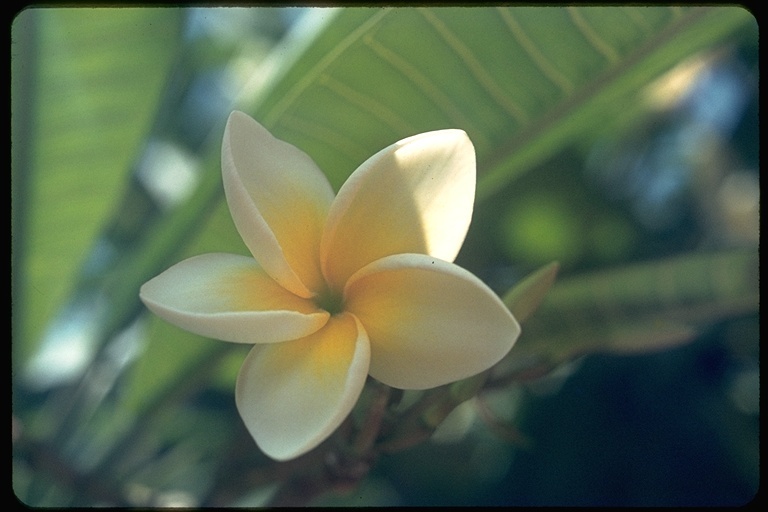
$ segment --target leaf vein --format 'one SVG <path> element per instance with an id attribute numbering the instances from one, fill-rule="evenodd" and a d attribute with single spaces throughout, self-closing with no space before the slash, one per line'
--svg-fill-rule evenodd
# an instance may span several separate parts
<path id="1" fill-rule="evenodd" d="M 321 142 L 342 154 L 353 162 L 360 163 L 368 156 L 368 150 L 357 143 L 335 131 L 331 127 L 321 125 L 293 115 L 286 115 L 281 117 L 280 122 L 285 127 Z"/>
<path id="2" fill-rule="evenodd" d="M 533 41 L 528 36 L 509 10 L 501 7 L 497 7 L 502 19 L 510 31 L 513 36 L 536 66 L 548 79 L 554 83 L 566 94 L 570 94 L 574 88 L 573 84 L 563 73 L 559 72 L 547 57 L 538 49 Z"/>
<path id="3" fill-rule="evenodd" d="M 619 61 L 619 56 L 615 49 L 602 39 L 598 33 L 589 25 L 587 21 L 576 8 L 569 6 L 567 9 L 572 20 L 579 31 L 592 46 L 612 64 L 617 64 Z"/>
<path id="4" fill-rule="evenodd" d="M 460 58 L 477 81 L 498 104 L 521 124 L 526 124 L 528 120 L 528 115 L 516 102 L 510 99 L 509 95 L 498 85 L 471 51 L 433 12 L 427 9 L 418 10 L 423 16 Z"/>
<path id="5" fill-rule="evenodd" d="M 271 126 L 309 86 L 315 83 L 318 76 L 334 62 L 348 48 L 357 41 L 373 27 L 377 25 L 384 16 L 390 12 L 390 9 L 382 9 L 353 31 L 321 59 L 317 63 L 314 67 L 302 76 L 281 98 L 265 115 L 263 121 L 266 126 Z"/>
<path id="6" fill-rule="evenodd" d="M 435 85 L 413 65 L 396 53 L 378 42 L 369 35 L 362 40 L 380 57 L 413 83 L 419 89 L 449 117 L 451 121 L 466 130 L 475 132 L 474 137 L 483 139 L 481 130 L 471 129 L 472 123 L 453 103 L 443 91 Z M 487 144 L 487 140 L 482 141 Z"/>
<path id="7" fill-rule="evenodd" d="M 335 79 L 329 75 L 325 74 L 320 77 L 320 83 L 341 97 L 360 107 L 391 128 L 398 134 L 415 133 L 417 129 L 406 121 L 390 108 L 371 97 L 361 93 L 355 90 L 351 87 Z"/>

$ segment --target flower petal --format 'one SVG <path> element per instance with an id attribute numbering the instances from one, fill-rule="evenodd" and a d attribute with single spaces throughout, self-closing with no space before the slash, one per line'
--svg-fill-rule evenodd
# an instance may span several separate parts
<path id="1" fill-rule="evenodd" d="M 246 245 L 267 273 L 287 289 L 303 297 L 309 297 L 323 288 L 319 262 L 320 239 L 327 213 L 334 196 L 332 188 L 321 171 L 308 155 L 291 145 L 272 136 L 265 128 L 245 114 L 235 111 L 230 115 L 225 131 L 222 147 L 222 170 L 225 193 L 234 222 Z"/>
<path id="2" fill-rule="evenodd" d="M 368 334 L 371 345 L 371 376 L 390 386 L 405 389 L 426 389 L 471 376 L 487 369 L 500 360 L 510 349 L 520 333 L 519 324 L 497 296 L 481 281 L 469 272 L 451 263 L 420 254 L 404 254 L 387 257 L 370 264 L 351 277 L 345 289 L 345 309 L 357 316 Z"/>
<path id="3" fill-rule="evenodd" d="M 387 255 L 403 253 L 423 253 L 452 262 L 458 253 L 470 224 L 473 207 L 476 176 L 474 147 L 465 132 L 459 130 L 442 130 L 417 135 L 403 140 L 386 148 L 364 162 L 349 178 L 341 188 L 331 207 L 321 245 L 321 264 L 327 280 L 339 290 L 347 278 L 365 265 Z"/>
<path id="4" fill-rule="evenodd" d="M 278 344 L 257 346 L 248 355 L 239 374 L 236 389 L 236 403 L 244 423 L 260 448 L 273 459 L 282 460 L 294 458 L 314 448 L 329 436 L 346 418 L 358 399 L 367 378 L 370 353 L 367 335 L 361 325 L 352 315 L 342 314 L 331 318 L 323 329 L 305 338 Z"/>
<path id="5" fill-rule="evenodd" d="M 196 256 L 178 263 L 141 286 L 140 297 L 149 309 L 162 318 L 191 332 L 227 341 L 245 343 L 269 343 L 300 338 L 318 330 L 327 322 L 329 314 L 315 307 L 311 301 L 297 296 L 284 289 L 265 273 L 252 258 L 238 255 L 216 253 Z"/>

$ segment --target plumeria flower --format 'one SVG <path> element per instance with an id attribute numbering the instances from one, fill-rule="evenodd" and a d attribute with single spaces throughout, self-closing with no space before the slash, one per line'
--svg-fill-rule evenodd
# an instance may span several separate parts
<path id="1" fill-rule="evenodd" d="M 464 240 L 472 215 L 476 177 L 474 147 L 462 130 L 441 130 L 409 137 L 376 153 L 354 172 L 335 195 L 324 174 L 306 153 L 270 134 L 265 128 L 241 112 L 232 112 L 225 130 L 222 149 L 222 166 L 225 195 L 237 229 L 253 257 L 221 253 L 199 255 L 176 264 L 142 286 L 140 296 L 149 309 L 171 323 L 198 334 L 231 342 L 254 344 L 238 375 L 235 400 L 245 425 L 263 452 L 277 460 L 293 459 L 317 446 L 343 422 L 358 399 L 368 375 L 387 385 L 403 389 L 427 389 L 465 378 L 490 368 L 508 352 L 520 333 L 520 326 L 498 297 L 477 277 L 452 263 Z"/>

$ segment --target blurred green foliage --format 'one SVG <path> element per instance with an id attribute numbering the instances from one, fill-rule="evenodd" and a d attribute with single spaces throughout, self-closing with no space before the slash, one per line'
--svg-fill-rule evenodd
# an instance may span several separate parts
<path id="1" fill-rule="evenodd" d="M 432 421 L 448 414 L 441 436 L 399 453 L 383 454 L 349 495 L 319 497 L 319 504 L 653 505 L 740 504 L 757 489 L 757 362 L 758 262 L 757 25 L 750 13 L 739 7 L 599 7 L 130 9 L 44 8 L 20 11 L 12 25 L 12 111 L 13 485 L 17 498 L 32 506 L 88 506 L 237 505 L 265 503 L 277 483 L 294 483 L 321 459 L 276 465 L 260 454 L 238 419 L 231 390 L 246 348 L 199 338 L 148 316 L 137 301 L 142 282 L 186 256 L 215 251 L 248 254 L 229 217 L 220 183 L 219 154 L 223 124 L 230 110 L 240 108 L 313 157 L 336 188 L 366 157 L 402 137 L 451 126 L 467 131 L 478 152 L 478 197 L 473 224 L 457 262 L 480 276 L 525 318 L 521 340 L 494 372 L 434 393 L 391 395 L 391 411 L 421 423 L 421 402 Z M 678 487 L 651 474 L 687 474 L 693 467 L 703 484 Z M 662 432 L 669 423 L 668 451 L 654 449 L 644 432 Z M 521 278 L 556 259 L 561 266 L 550 293 L 551 265 L 526 282 Z M 717 449 L 704 460 L 689 455 L 714 444 Z M 584 463 L 597 451 L 606 467 Z M 365 395 L 356 416 L 365 418 Z M 463 391 L 483 391 L 468 401 Z M 629 449 L 641 439 L 648 449 Z"/>

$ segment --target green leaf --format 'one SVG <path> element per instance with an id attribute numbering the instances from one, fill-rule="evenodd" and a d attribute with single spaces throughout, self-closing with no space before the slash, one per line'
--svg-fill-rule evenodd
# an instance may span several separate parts
<path id="1" fill-rule="evenodd" d="M 478 161 L 478 195 L 481 200 L 577 138 L 634 99 L 649 81 L 694 52 L 756 24 L 748 11 L 737 7 L 624 7 L 530 7 L 347 9 L 318 12 L 318 27 L 296 43 L 301 51 L 280 48 L 280 55 L 293 55 L 252 100 L 245 99 L 242 106 L 278 136 L 306 150 L 325 171 L 338 187 L 359 163 L 379 149 L 399 139 L 420 132 L 449 127 L 465 129 L 476 146 Z"/>
<path id="2" fill-rule="evenodd" d="M 510 353 L 509 358 L 514 359 L 529 355 L 562 361 L 588 352 L 605 351 L 623 353 L 637 353 L 668 348 L 692 339 L 699 328 L 729 317 L 753 313 L 758 310 L 759 298 L 757 253 L 750 251 L 730 251 L 718 253 L 695 253 L 562 279 L 551 289 L 539 310 L 527 323 L 519 341 Z"/>
<path id="3" fill-rule="evenodd" d="M 554 283 L 559 269 L 559 265 L 556 261 L 537 270 L 525 278 L 508 292 L 503 297 L 503 301 L 520 323 L 524 322 L 539 306 Z"/>
<path id="4" fill-rule="evenodd" d="M 21 12 L 14 22 L 13 63 L 28 76 L 28 83 L 14 81 L 12 93 L 15 113 L 21 116 L 14 125 L 12 145 L 23 147 L 29 157 L 13 161 L 14 192 L 13 215 L 23 220 L 14 234 L 14 272 L 18 274 L 15 289 L 15 346 L 28 354 L 40 338 L 52 315 L 65 301 L 100 232 L 119 199 L 132 170 L 133 161 L 153 120 L 170 63 L 179 47 L 180 11 L 173 9 L 29 9 Z"/>

